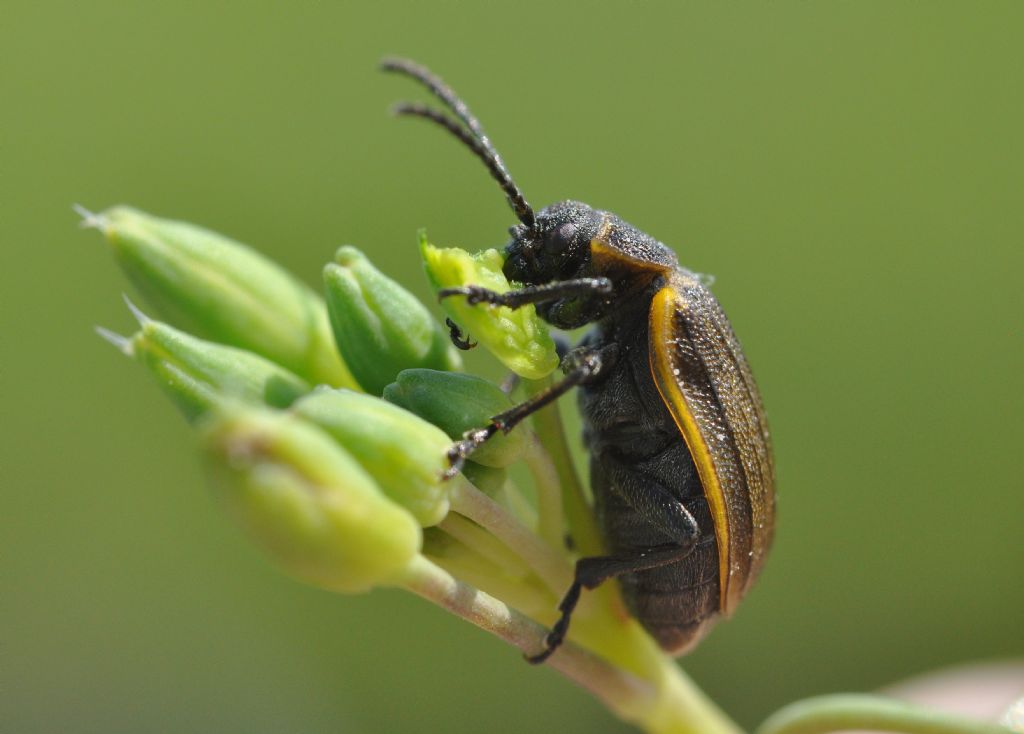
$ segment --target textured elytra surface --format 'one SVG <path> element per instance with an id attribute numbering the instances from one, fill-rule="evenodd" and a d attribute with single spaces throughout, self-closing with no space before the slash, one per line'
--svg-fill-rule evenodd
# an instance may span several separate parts
<path id="1" fill-rule="evenodd" d="M 774 465 L 767 423 L 760 394 L 734 332 L 716 299 L 696 276 L 680 268 L 654 298 L 651 311 L 651 368 L 666 404 L 690 448 L 712 506 L 719 537 L 723 612 L 730 613 L 757 577 L 771 543 L 774 524 Z"/>

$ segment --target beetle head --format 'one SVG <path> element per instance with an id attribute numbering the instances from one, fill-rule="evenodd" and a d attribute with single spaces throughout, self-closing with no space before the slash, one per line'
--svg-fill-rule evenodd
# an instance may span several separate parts
<path id="1" fill-rule="evenodd" d="M 505 249 L 506 257 L 503 272 L 509 280 L 528 285 L 533 285 L 574 277 L 586 267 L 590 258 L 590 242 L 596 235 L 601 223 L 601 214 L 590 206 L 576 201 L 564 201 L 546 207 L 536 215 L 536 225 L 531 228 L 522 223 L 510 228 L 511 240 Z"/>

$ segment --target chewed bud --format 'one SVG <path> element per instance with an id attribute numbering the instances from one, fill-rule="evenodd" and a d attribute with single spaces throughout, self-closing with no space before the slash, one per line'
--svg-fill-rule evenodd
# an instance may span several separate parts
<path id="1" fill-rule="evenodd" d="M 296 402 L 291 410 L 320 427 L 356 458 L 377 483 L 386 495 L 409 511 L 422 526 L 430 526 L 440 522 L 448 512 L 450 483 L 443 480 L 442 475 L 450 466 L 447 455 L 451 442 L 444 432 L 413 414 L 380 399 L 365 394 L 344 390 L 319 389 Z"/>
<path id="2" fill-rule="evenodd" d="M 201 337 L 255 352 L 281 365 L 313 384 L 323 383 L 356 388 L 356 383 L 335 349 L 323 299 L 285 270 L 250 248 L 221 235 L 187 223 L 158 218 L 128 207 L 115 207 L 87 221 L 105 234 L 122 269 L 162 318 Z"/>
<path id="3" fill-rule="evenodd" d="M 187 419 L 193 422 L 227 400 L 285 408 L 312 389 L 310 385 L 280 365 L 247 351 L 199 339 L 158 321 L 144 319 L 139 331 L 124 343 L 123 349 L 147 367 L 165 391 L 184 413 Z"/>
<path id="4" fill-rule="evenodd" d="M 338 250 L 334 262 L 325 266 L 324 275 L 327 306 L 338 350 L 360 385 L 368 392 L 379 395 L 385 386 L 404 368 L 422 367 L 445 370 L 460 369 L 461 360 L 449 340 L 447 334 L 419 301 L 399 284 L 382 273 L 356 248 L 346 245 Z"/>
<path id="5" fill-rule="evenodd" d="M 242 527 L 292 576 L 327 589 L 348 592 L 366 591 L 372 587 L 397 583 L 418 554 L 422 541 L 421 529 L 411 514 L 388 498 L 360 465 L 325 432 L 296 416 L 267 409 L 237 407 L 214 414 L 202 434 L 218 497 Z"/>
<path id="6" fill-rule="evenodd" d="M 470 305 L 462 297 L 451 297 L 443 301 L 444 308 L 459 325 L 464 328 L 512 371 L 528 379 L 539 379 L 551 373 L 559 365 L 559 359 L 546 325 L 537 315 L 534 305 L 528 305 L 514 310 L 504 306 Z M 438 248 L 428 243 L 422 232 L 420 246 L 428 278 L 436 289 L 475 285 L 500 293 L 508 292 L 512 288 L 502 272 L 503 259 L 501 254 L 494 249 L 472 254 L 457 248 Z"/>
<path id="7" fill-rule="evenodd" d="M 492 417 L 511 408 L 513 404 L 507 395 L 489 381 L 471 375 L 422 369 L 414 369 L 401 372 L 396 381 L 384 389 L 384 398 L 440 428 L 452 439 L 458 440 L 468 431 L 485 427 L 490 423 Z M 472 453 L 472 461 L 490 467 L 505 467 L 522 457 L 527 447 L 526 436 L 523 431 L 518 430 L 505 434 L 498 433 Z"/>

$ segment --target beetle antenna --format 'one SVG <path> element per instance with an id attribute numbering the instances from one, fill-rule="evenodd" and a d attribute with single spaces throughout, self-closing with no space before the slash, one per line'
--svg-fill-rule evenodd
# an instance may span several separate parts
<path id="1" fill-rule="evenodd" d="M 384 59 L 380 69 L 404 74 L 421 83 L 453 112 L 462 125 L 440 111 L 421 104 L 409 103 L 400 103 L 393 110 L 396 115 L 420 117 L 434 122 L 447 130 L 472 150 L 477 157 L 485 164 L 492 176 L 498 181 L 517 217 L 529 230 L 536 228 L 536 218 L 532 208 L 512 178 L 498 153 L 484 132 L 479 122 L 463 101 L 444 81 L 424 67 L 406 59 Z"/>

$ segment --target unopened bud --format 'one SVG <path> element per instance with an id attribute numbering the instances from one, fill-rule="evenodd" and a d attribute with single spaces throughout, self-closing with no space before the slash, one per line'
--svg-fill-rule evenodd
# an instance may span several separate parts
<path id="1" fill-rule="evenodd" d="M 356 248 L 347 245 L 338 250 L 334 262 L 325 266 L 324 275 L 327 306 L 338 350 L 360 385 L 368 392 L 378 396 L 402 369 L 417 367 L 445 370 L 460 369 L 461 360 L 450 342 L 447 334 L 418 299 L 396 282 L 383 274 Z"/>
<path id="2" fill-rule="evenodd" d="M 307 582 L 335 591 L 356 592 L 400 582 L 404 572 L 419 553 L 422 537 L 420 527 L 410 513 L 386 497 L 374 481 L 350 455 L 322 430 L 294 415 L 266 409 L 240 407 L 215 413 L 204 430 L 204 441 L 219 498 L 242 527 L 289 573 Z"/>
<path id="3" fill-rule="evenodd" d="M 324 301 L 312 290 L 275 263 L 250 248 L 221 235 L 187 223 L 158 218 L 128 207 L 117 207 L 85 220 L 105 233 L 120 266 L 159 315 L 171 323 L 201 337 L 255 352 L 281 365 L 314 384 L 355 387 L 355 382 L 335 349 Z"/>
<path id="4" fill-rule="evenodd" d="M 509 397 L 496 386 L 481 378 L 464 374 L 421 369 L 400 372 L 395 382 L 384 389 L 385 399 L 419 416 L 444 431 L 450 439 L 459 440 L 468 431 L 486 427 L 494 416 L 511 408 L 513 404 Z M 528 446 L 524 431 L 517 430 L 506 434 L 498 433 L 473 451 L 471 461 L 487 466 L 503 468 L 519 459 Z"/>
<path id="5" fill-rule="evenodd" d="M 197 338 L 160 322 L 146 318 L 136 311 L 140 318 L 140 331 L 119 344 L 124 351 L 144 364 L 156 378 L 158 383 L 184 413 L 188 421 L 195 421 L 226 400 L 284 408 L 312 389 L 308 383 L 277 364 L 250 352 Z"/>
<path id="6" fill-rule="evenodd" d="M 320 389 L 296 402 L 292 410 L 329 434 L 361 463 L 363 467 L 376 481 L 386 495 L 412 513 L 421 525 L 430 526 L 440 522 L 448 512 L 450 484 L 441 477 L 450 465 L 447 455 L 451 442 L 444 432 L 413 414 L 381 399 L 366 394 L 345 390 Z"/>

